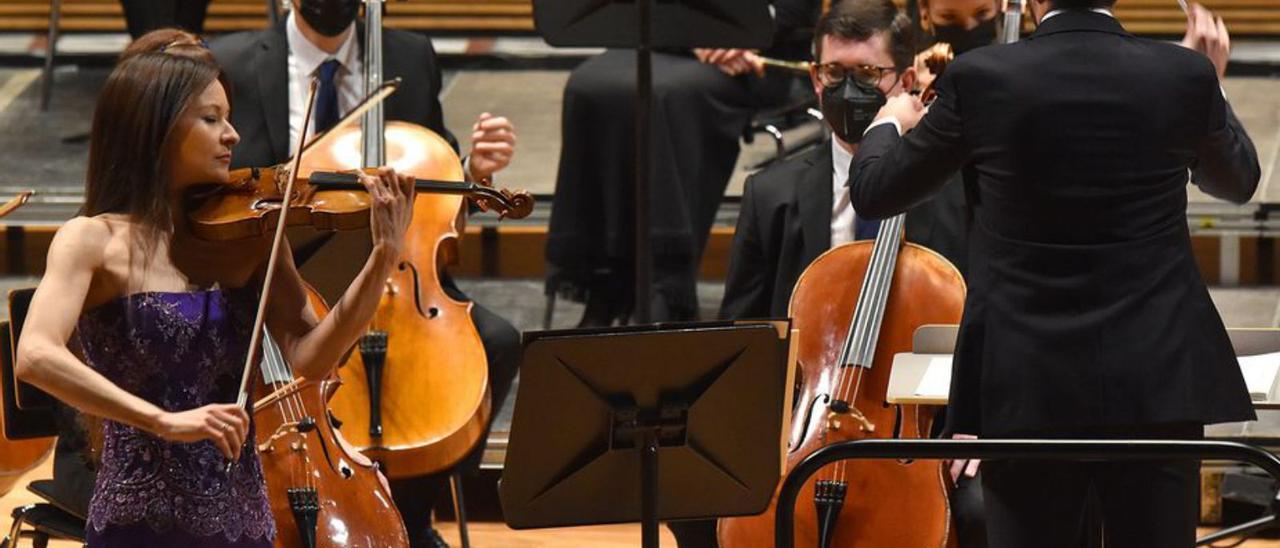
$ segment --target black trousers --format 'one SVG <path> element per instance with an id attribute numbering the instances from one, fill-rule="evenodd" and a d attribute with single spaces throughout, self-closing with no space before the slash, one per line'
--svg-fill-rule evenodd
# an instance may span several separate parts
<path id="1" fill-rule="evenodd" d="M 700 259 L 739 153 L 739 140 L 755 110 L 784 102 L 795 78 L 785 75 L 731 77 L 689 55 L 655 52 L 653 60 L 653 140 L 650 187 L 652 197 L 651 228 L 654 262 L 654 320 L 685 320 L 697 317 L 696 277 Z M 584 62 L 573 71 L 564 93 L 562 120 L 562 147 L 546 250 L 548 265 L 547 292 L 575 300 L 605 299 L 624 312 L 633 305 L 634 243 L 634 176 L 636 68 L 634 51 L 612 50 Z"/>
<path id="2" fill-rule="evenodd" d="M 428 535 L 432 527 L 431 512 L 441 494 L 445 492 L 450 476 L 455 470 L 470 474 L 478 468 L 484 450 L 485 439 L 454 469 L 423 477 L 390 480 L 392 496 L 405 522 L 412 548 L 427 547 Z M 483 342 L 488 362 L 492 401 L 492 412 L 489 425 L 485 428 L 485 438 L 509 391 L 518 370 L 521 352 L 520 333 L 506 320 L 478 304 L 473 304 L 472 318 Z M 458 299 L 468 299 L 449 281 L 442 284 L 448 294 Z"/>
<path id="3" fill-rule="evenodd" d="M 1150 547 L 1174 548 L 1194 546 L 1198 515 L 1199 467 L 1198 461 L 1162 460 L 1119 462 L 1079 462 L 1028 460 L 984 461 L 983 466 L 983 484 L 989 546 L 993 548 L 1054 547 L 1069 548 L 1098 545 L 1099 535 L 1107 548 Z M 1026 437 L 1061 438 L 1202 439 L 1202 425 L 1160 425 L 1075 435 L 1027 433 Z M 1101 516 L 1101 530 L 1099 534 L 1092 514 Z"/>
<path id="4" fill-rule="evenodd" d="M 124 13 L 129 33 L 135 39 L 153 30 L 169 27 L 178 27 L 197 34 L 202 34 L 209 0 L 120 0 Z"/>

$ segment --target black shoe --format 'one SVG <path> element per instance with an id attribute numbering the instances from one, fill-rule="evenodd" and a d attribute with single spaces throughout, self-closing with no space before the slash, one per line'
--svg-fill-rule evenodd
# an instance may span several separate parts
<path id="1" fill-rule="evenodd" d="M 449 545 L 435 528 L 429 527 L 424 529 L 417 535 L 411 535 L 410 544 L 410 548 L 449 548 Z"/>
<path id="2" fill-rule="evenodd" d="M 427 541 L 427 546 L 434 548 L 449 548 L 449 545 L 435 528 L 431 528 Z"/>

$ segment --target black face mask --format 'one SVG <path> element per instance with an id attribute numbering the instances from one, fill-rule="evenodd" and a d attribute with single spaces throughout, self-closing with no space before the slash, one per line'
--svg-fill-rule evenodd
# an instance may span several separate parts
<path id="1" fill-rule="evenodd" d="M 980 23 L 977 27 L 967 30 L 958 26 L 936 26 L 933 34 L 937 41 L 950 44 L 955 54 L 959 55 L 973 49 L 994 43 L 997 35 L 996 17 Z"/>
<path id="2" fill-rule="evenodd" d="M 822 94 L 822 113 L 827 124 L 840 139 L 849 144 L 854 144 L 858 142 L 879 111 L 888 102 L 885 94 L 875 87 L 867 88 L 858 84 L 851 78 L 847 77 L 842 83 L 824 88 Z"/>
<path id="3" fill-rule="evenodd" d="M 301 0 L 298 7 L 298 13 L 313 29 L 325 36 L 332 37 L 337 36 L 346 30 L 354 21 L 358 11 L 360 2 L 356 0 Z"/>

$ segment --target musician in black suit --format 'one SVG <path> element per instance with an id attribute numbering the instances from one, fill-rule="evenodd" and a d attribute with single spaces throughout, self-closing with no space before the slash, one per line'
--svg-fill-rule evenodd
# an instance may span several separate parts
<path id="1" fill-rule="evenodd" d="M 1226 64 L 1228 37 L 1222 23 L 1197 6 L 1184 47 L 1132 37 L 1109 13 L 1114 0 L 1032 0 L 1038 30 L 1022 43 L 977 49 L 957 59 L 937 82 L 938 99 L 927 110 L 913 97 L 892 97 L 862 140 L 851 174 L 852 204 L 859 213 L 876 219 L 902 212 L 939 190 L 956 170 L 965 168 L 971 206 L 969 292 L 956 350 L 948 427 L 953 431 L 989 437 L 1199 438 L 1205 424 L 1255 418 L 1231 345 L 1192 256 L 1186 216 L 1188 178 L 1209 194 L 1241 204 L 1251 197 L 1261 176 L 1254 147 L 1229 107 L 1219 83 Z M 1184 461 L 1109 463 L 1013 461 L 984 463 L 984 493 L 991 546 L 1077 546 L 1084 542 L 1075 535 L 1088 490 L 1099 493 L 1107 546 L 1191 546 L 1194 540 L 1198 497 L 1198 464 Z"/>
<path id="2" fill-rule="evenodd" d="M 320 82 L 312 129 L 324 130 L 363 98 L 363 25 L 354 24 L 359 0 L 294 0 L 294 11 L 281 23 L 267 30 L 235 34 L 218 39 L 210 47 L 230 79 L 232 94 L 232 122 L 242 137 L 233 152 L 233 167 L 276 165 L 290 157 L 299 140 L 306 106 L 306 91 L 313 76 Z M 411 122 L 441 134 L 457 149 L 456 140 L 445 127 L 439 97 L 442 78 L 431 41 L 422 35 L 384 28 L 384 79 L 401 78 L 399 90 L 384 102 L 386 120 Z M 368 254 L 367 236 L 339 232 L 331 237 L 291 233 L 302 274 L 326 296 L 353 276 L 361 261 L 351 259 Z M 508 321 L 474 302 L 471 316 L 483 342 L 489 367 L 493 416 L 497 414 L 518 370 L 520 334 Z M 447 482 L 448 472 L 420 478 L 391 481 L 393 496 L 406 524 L 414 547 L 446 545 L 430 524 L 431 510 Z M 483 114 L 473 128 L 473 148 L 463 163 L 468 179 L 484 182 L 508 164 L 515 147 L 514 128 L 507 119 Z M 456 299 L 469 300 L 446 273 L 441 279 L 444 290 Z M 461 467 L 475 468 L 483 449 L 483 440 Z"/>
<path id="3" fill-rule="evenodd" d="M 755 111 L 784 104 L 797 81 L 791 74 L 765 72 L 751 51 L 742 50 L 697 50 L 662 50 L 653 54 L 653 134 L 651 192 L 656 206 L 650 219 L 653 249 L 652 320 L 659 321 L 692 320 L 699 315 L 696 287 L 697 269 L 715 217 L 739 154 L 741 137 Z M 580 326 L 609 325 L 630 316 L 634 303 L 634 110 L 636 86 L 635 51 L 610 50 L 583 63 L 574 70 L 565 88 L 563 106 L 563 142 L 548 236 L 546 293 L 586 303 Z M 772 46 L 763 53 L 771 57 L 796 60 L 808 59 L 813 25 L 820 13 L 822 0 L 770 0 L 776 28 Z"/>
<path id="4" fill-rule="evenodd" d="M 127 30 L 134 40 L 153 30 L 169 27 L 177 27 L 196 34 L 202 34 L 207 11 L 210 0 L 120 0 L 126 21 Z"/>
<path id="5" fill-rule="evenodd" d="M 789 299 L 802 272 L 823 252 L 850 241 L 876 238 L 879 222 L 863 218 L 850 204 L 847 171 L 866 126 L 875 116 L 879 102 L 845 101 L 837 91 L 843 83 L 829 73 L 867 71 L 867 67 L 890 67 L 894 70 L 881 75 L 875 85 L 883 95 L 896 95 L 914 87 L 916 78 L 912 55 L 920 38 L 906 16 L 885 0 L 844 0 L 819 22 L 814 37 L 815 58 L 820 65 L 812 71 L 811 84 L 832 130 L 831 141 L 807 153 L 775 165 L 749 178 L 744 190 L 720 314 L 722 319 L 775 318 L 788 316 Z M 963 272 L 966 261 L 965 238 L 967 215 L 963 185 L 955 184 L 908 212 L 905 224 L 906 239 L 939 252 Z M 957 538 L 962 548 L 982 547 L 985 543 L 980 486 L 973 477 L 976 469 L 964 476 L 953 474 L 956 487 L 951 496 Z M 864 123 L 850 127 L 841 123 L 844 110 Z"/>

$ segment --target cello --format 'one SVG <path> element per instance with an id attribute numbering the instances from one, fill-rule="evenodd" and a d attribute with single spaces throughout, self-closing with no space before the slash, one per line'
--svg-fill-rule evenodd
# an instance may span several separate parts
<path id="1" fill-rule="evenodd" d="M 470 317 L 471 303 L 452 299 L 441 286 L 441 265 L 455 260 L 465 211 L 461 197 L 419 195 L 398 272 L 387 280 L 385 293 L 368 333 L 360 342 L 359 351 L 338 369 L 343 386 L 330 403 L 336 415 L 349 425 L 345 437 L 368 456 L 382 463 L 389 478 L 415 477 L 445 470 L 460 460 L 481 440 L 491 413 L 487 359 L 480 336 Z M 337 130 L 329 146 L 308 153 L 308 166 L 345 169 L 377 165 L 388 165 L 419 178 L 460 182 L 464 180 L 460 160 L 446 139 L 423 127 L 404 122 L 386 122 L 380 104 L 366 112 L 363 126 Z M 365 54 L 366 89 L 373 90 L 382 85 L 382 0 L 365 0 Z"/>
<path id="2" fill-rule="evenodd" d="M 341 425 L 328 410 L 327 403 L 340 384 L 333 375 L 323 380 L 297 379 L 272 340 L 267 335 L 263 341 L 263 383 L 258 391 L 263 396 L 253 405 L 257 448 L 267 486 L 268 497 L 277 526 L 275 545 L 279 548 L 298 548 L 362 546 L 369 547 L 406 546 L 410 543 L 402 518 L 392 502 L 389 490 L 378 475 L 378 466 L 348 446 L 338 429 Z M 310 305 L 319 317 L 327 314 L 328 308 L 316 291 L 308 286 Z"/>
<path id="3" fill-rule="evenodd" d="M 954 266 L 935 252 L 903 240 L 904 214 L 883 222 L 876 240 L 847 243 L 822 254 L 802 273 L 789 303 L 794 327 L 799 329 L 799 358 L 802 382 L 790 431 L 786 467 L 788 471 L 819 448 L 838 442 L 877 438 L 925 438 L 929 435 L 933 412 L 918 405 L 892 405 L 885 399 L 894 354 L 910 351 L 915 330 L 925 324 L 958 324 L 964 305 L 965 283 Z M 940 461 L 876 461 L 842 461 L 823 468 L 803 486 L 796 511 L 796 546 L 936 548 L 952 542 L 946 480 Z M 775 502 L 760 516 L 720 519 L 717 536 L 726 548 L 769 545 L 774 537 Z"/>

